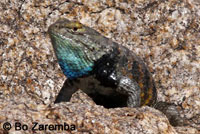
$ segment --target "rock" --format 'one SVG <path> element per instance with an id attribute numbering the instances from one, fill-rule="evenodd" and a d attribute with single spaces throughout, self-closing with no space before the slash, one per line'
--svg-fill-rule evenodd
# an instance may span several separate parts
<path id="1" fill-rule="evenodd" d="M 199 31 L 200 9 L 198 0 L 188 1 L 103 1 L 78 1 L 73 0 L 69 1 L 56 1 L 50 0 L 48 1 L 15 0 L 11 1 L 0 1 L 0 8 L 0 106 L 0 120 L 1 124 L 6 121 L 14 123 L 18 120 L 28 124 L 30 128 L 33 121 L 40 121 L 40 123 L 47 123 L 59 121 L 58 123 L 64 123 L 55 117 L 54 112 L 58 112 L 69 123 L 73 123 L 80 124 L 87 116 L 77 115 L 74 117 L 65 118 L 66 114 L 73 115 L 67 110 L 75 109 L 80 111 L 84 109 L 91 109 L 95 111 L 106 111 L 108 115 L 100 116 L 94 121 L 99 121 L 99 124 L 105 132 L 109 132 L 111 127 L 117 133 L 123 132 L 128 133 L 129 130 L 152 133 L 163 132 L 166 127 L 169 132 L 187 133 L 191 132 L 198 133 L 196 129 L 200 130 L 200 67 L 200 36 Z M 74 102 L 58 104 L 54 105 L 53 103 L 66 78 L 62 73 L 58 65 L 47 32 L 48 26 L 56 21 L 60 17 L 65 17 L 78 20 L 82 23 L 95 29 L 115 41 L 128 47 L 144 59 L 152 72 L 158 92 L 158 100 L 165 102 L 174 103 L 182 107 L 181 115 L 194 122 L 190 125 L 196 128 L 182 127 L 171 127 L 168 123 L 164 115 L 158 111 L 148 107 L 144 107 L 136 109 L 127 108 L 105 109 L 101 106 L 94 105 L 88 97 L 89 104 Z M 97 128 L 91 120 L 87 120 L 82 125 L 86 127 L 85 131 L 92 129 L 96 130 L 101 128 Z M 164 122 L 156 126 L 151 122 L 159 118 Z M 106 117 L 110 125 L 100 122 Z M 113 116 L 117 118 L 116 127 L 112 122 Z M 139 116 L 144 114 L 143 125 L 140 125 L 142 116 Z M 6 133 L 1 126 L 0 133 Z M 21 133 L 31 133 L 31 131 L 21 131 Z M 72 122 L 78 117 L 79 122 Z M 125 115 L 128 111 L 131 117 Z M 152 118 L 158 114 L 158 118 Z M 123 117 L 127 119 L 127 121 L 123 121 Z M 126 124 L 131 121 L 132 125 Z M 88 115 L 93 115 L 90 111 Z M 121 113 L 121 118 L 117 115 Z M 149 126 L 149 131 L 146 130 Z"/>
<path id="2" fill-rule="evenodd" d="M 50 125 L 54 125 L 59 124 L 64 125 L 64 123 L 69 125 L 68 129 L 73 133 L 124 133 L 146 133 L 153 134 L 157 133 L 176 134 L 175 130 L 169 123 L 165 115 L 160 112 L 159 111 L 149 107 L 136 108 L 118 108 L 106 109 L 102 106 L 96 105 L 86 94 L 79 90 L 72 97 L 70 102 L 64 102 L 57 104 L 52 104 L 48 106 L 43 104 L 37 105 L 29 105 L 25 103 L 20 103 L 16 100 L 4 101 L 6 100 L 1 100 L 1 104 L 5 104 L 1 108 L 0 114 L 1 116 L 1 127 L 5 122 L 9 122 L 13 126 L 9 133 L 31 133 L 35 132 L 38 133 L 42 132 L 49 133 L 55 133 L 62 132 L 55 128 L 51 132 L 48 127 L 42 127 L 47 130 L 37 130 L 33 131 L 30 129 L 34 127 L 34 124 L 38 123 L 34 129 L 39 129 L 39 125 L 44 126 L 45 124 Z M 23 130 L 19 131 L 20 127 L 15 127 L 16 123 L 24 126 L 28 125 L 28 130 Z"/>

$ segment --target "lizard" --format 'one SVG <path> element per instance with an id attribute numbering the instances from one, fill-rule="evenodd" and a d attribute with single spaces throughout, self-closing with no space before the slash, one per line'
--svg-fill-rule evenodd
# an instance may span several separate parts
<path id="1" fill-rule="evenodd" d="M 49 26 L 48 31 L 56 57 L 61 68 L 67 79 L 65 82 L 63 87 L 56 98 L 55 103 L 71 101 L 70 100 L 73 93 L 80 89 L 91 97 L 97 104 L 101 104 L 108 108 L 117 107 L 130 107 L 151 106 L 158 109 L 164 113 L 169 118 L 170 122 L 174 125 L 184 124 L 184 118 L 180 117 L 177 109 L 174 104 L 165 103 L 161 102 L 157 102 L 157 92 L 154 80 L 147 66 L 141 58 L 127 48 L 123 46 L 100 34 L 100 33 L 93 29 L 84 25 L 77 21 L 71 21 L 65 18 L 59 18 L 56 22 Z"/>

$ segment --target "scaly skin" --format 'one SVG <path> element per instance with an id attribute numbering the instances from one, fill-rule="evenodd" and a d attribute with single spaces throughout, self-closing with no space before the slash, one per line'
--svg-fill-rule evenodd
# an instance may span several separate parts
<path id="1" fill-rule="evenodd" d="M 70 21 L 66 19 L 61 19 L 57 21 L 57 22 L 50 26 L 48 31 L 50 35 L 55 53 L 57 57 L 58 61 L 63 72 L 68 78 L 68 88 L 70 91 L 69 87 L 79 89 L 79 88 L 91 96 L 97 95 L 110 96 L 121 95 L 127 96 L 126 104 L 121 104 L 124 106 L 135 107 L 143 105 L 153 105 L 156 101 L 156 90 L 154 82 L 152 77 L 146 66 L 142 60 L 132 52 L 126 48 L 101 35 L 101 34 L 96 31 L 77 22 Z M 64 101 L 68 101 L 63 93 L 57 97 L 56 102 Z M 75 86 L 70 86 L 70 83 Z M 70 94 L 74 92 L 72 91 Z"/>
<path id="2" fill-rule="evenodd" d="M 182 125 L 186 123 L 185 119 L 180 117 L 177 109 L 174 104 L 170 104 L 163 102 L 156 102 L 157 98 L 157 95 L 155 86 L 154 81 L 147 67 L 142 60 L 142 59 L 126 48 L 101 35 L 101 34 L 94 30 L 78 22 L 72 21 L 65 19 L 59 19 L 58 21 L 50 26 L 48 30 L 52 43 L 54 50 L 58 60 L 60 66 L 63 72 L 68 78 L 65 83 L 58 96 L 55 102 L 56 103 L 63 101 L 69 101 L 73 93 L 79 89 L 83 90 L 86 93 L 98 104 L 104 105 L 106 107 L 136 107 L 146 105 L 153 106 L 158 109 L 165 113 L 170 120 L 173 125 Z"/>

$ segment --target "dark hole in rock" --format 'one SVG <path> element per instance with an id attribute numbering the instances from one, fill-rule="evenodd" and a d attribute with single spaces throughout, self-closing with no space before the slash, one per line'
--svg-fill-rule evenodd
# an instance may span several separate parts
<path id="1" fill-rule="evenodd" d="M 99 93 L 96 92 L 92 94 L 88 94 L 88 96 L 92 98 L 92 99 L 97 105 L 101 105 L 105 107 L 106 108 L 112 108 L 123 107 L 127 107 L 127 100 L 128 96 L 126 95 L 120 94 L 116 92 L 111 95 L 108 96 L 99 94 Z M 56 98 L 55 102 L 54 103 L 66 102 L 70 101 L 71 98 L 73 93 L 74 93 L 78 90 L 73 88 L 73 84 L 68 81 L 65 81 L 65 82 L 57 97 Z"/>
<path id="2" fill-rule="evenodd" d="M 126 95 L 118 94 L 108 96 L 97 94 L 89 94 L 89 95 L 97 105 L 101 105 L 105 107 L 106 108 L 112 108 L 123 107 L 127 107 L 126 101 L 127 103 L 127 97 Z"/>

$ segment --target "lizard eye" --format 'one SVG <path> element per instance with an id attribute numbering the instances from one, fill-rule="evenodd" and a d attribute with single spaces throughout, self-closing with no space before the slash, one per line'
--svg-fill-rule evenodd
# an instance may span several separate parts
<path id="1" fill-rule="evenodd" d="M 73 31 L 77 31 L 78 29 L 79 28 L 75 27 L 74 26 Z"/>
<path id="2" fill-rule="evenodd" d="M 76 32 L 81 33 L 85 31 L 85 30 L 82 24 L 78 22 L 70 22 L 72 23 L 68 23 L 64 24 L 65 28 L 69 29 L 71 32 Z"/>

